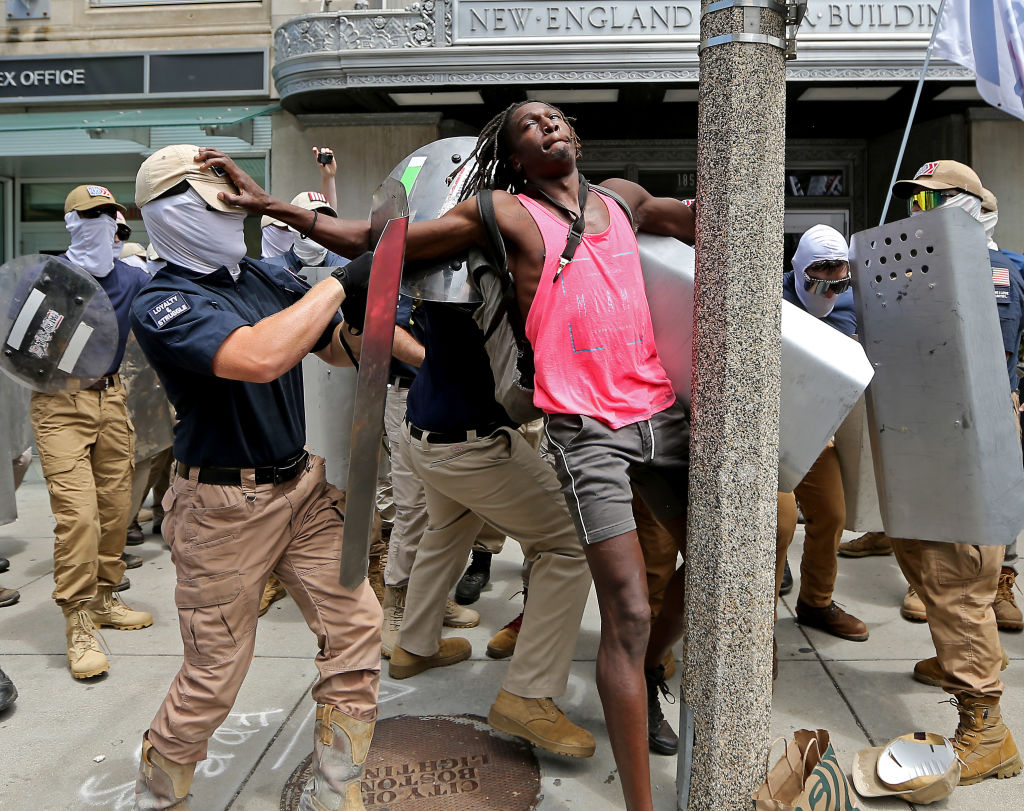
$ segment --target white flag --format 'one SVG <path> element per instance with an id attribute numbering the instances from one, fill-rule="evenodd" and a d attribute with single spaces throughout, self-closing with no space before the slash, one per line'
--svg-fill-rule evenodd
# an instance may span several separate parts
<path id="1" fill-rule="evenodd" d="M 935 39 L 933 55 L 962 65 L 975 72 L 978 91 L 989 104 L 1024 120 L 1024 0 L 946 0 Z"/>

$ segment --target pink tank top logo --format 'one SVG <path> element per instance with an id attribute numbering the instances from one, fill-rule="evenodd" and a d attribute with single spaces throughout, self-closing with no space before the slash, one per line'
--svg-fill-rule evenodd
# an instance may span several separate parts
<path id="1" fill-rule="evenodd" d="M 657 354 L 639 259 L 637 242 L 625 213 L 614 201 L 596 192 L 609 210 L 610 227 L 600 234 L 585 234 L 574 256 L 554 283 L 552 283 L 570 226 L 527 195 L 517 196 L 539 227 L 545 246 L 545 261 L 541 279 L 525 325 L 535 356 L 535 404 L 547 413 L 580 414 L 597 418 L 616 429 L 648 418 L 673 404 L 675 395 Z"/>

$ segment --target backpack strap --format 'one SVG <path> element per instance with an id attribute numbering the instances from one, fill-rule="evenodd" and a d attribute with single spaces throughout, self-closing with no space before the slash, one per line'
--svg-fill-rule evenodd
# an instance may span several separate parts
<path id="1" fill-rule="evenodd" d="M 484 338 L 486 342 L 499 327 L 503 317 L 507 318 L 511 327 L 517 344 L 521 351 L 529 345 L 525 333 L 525 325 L 517 302 L 514 280 L 508 269 L 507 256 L 503 238 L 497 223 L 492 190 L 484 189 L 477 194 L 478 210 L 488 236 L 492 264 L 480 264 L 472 270 L 474 280 L 480 288 L 479 282 L 485 272 L 493 272 L 500 281 L 502 296 L 502 307 L 496 309 L 494 318 L 484 331 Z"/>
<path id="2" fill-rule="evenodd" d="M 618 193 L 600 185 L 594 184 L 590 188 L 612 199 L 622 208 L 627 217 L 634 232 L 638 229 L 630 207 L 622 197 Z"/>

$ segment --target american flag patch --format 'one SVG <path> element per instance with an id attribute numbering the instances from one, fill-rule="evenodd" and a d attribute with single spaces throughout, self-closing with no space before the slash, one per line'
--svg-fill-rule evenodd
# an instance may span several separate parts
<path id="1" fill-rule="evenodd" d="M 1009 274 L 1009 269 L 998 267 L 992 267 L 993 284 L 997 286 L 1009 287 L 1010 283 Z"/>
<path id="2" fill-rule="evenodd" d="M 921 177 L 932 176 L 939 166 L 939 161 L 934 162 L 929 162 L 920 167 L 915 175 L 914 179 L 917 179 Z"/>
<path id="3" fill-rule="evenodd" d="M 308 197 L 311 202 L 319 202 L 326 203 L 327 201 L 326 197 L 322 193 L 314 192 L 308 192 Z"/>

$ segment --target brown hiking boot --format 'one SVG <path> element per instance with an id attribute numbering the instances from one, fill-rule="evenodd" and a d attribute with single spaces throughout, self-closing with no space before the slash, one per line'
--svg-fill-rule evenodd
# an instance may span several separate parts
<path id="1" fill-rule="evenodd" d="M 89 613 L 83 607 L 69 607 L 65 612 L 67 649 L 67 656 L 71 672 L 74 678 L 81 679 L 93 677 L 109 670 L 109 663 L 99 644 L 95 634 L 95 627 Z"/>
<path id="2" fill-rule="evenodd" d="M 104 586 L 98 586 L 96 597 L 87 604 L 86 608 L 94 625 L 98 627 L 109 627 L 119 630 L 131 630 L 140 629 L 151 626 L 153 622 L 152 616 L 149 612 L 133 610 L 126 605 L 112 587 Z"/>
<path id="3" fill-rule="evenodd" d="M 365 807 L 362 801 L 360 780 L 374 731 L 375 722 L 362 721 L 348 715 L 331 705 L 317 705 L 312 760 L 312 774 L 304 789 L 297 806 L 298 811 L 363 811 Z"/>
<path id="4" fill-rule="evenodd" d="M 383 657 L 390 658 L 393 650 L 397 643 L 398 636 L 404 617 L 405 604 L 407 591 L 407 585 L 401 586 L 387 586 L 385 590 L 381 645 L 381 653 Z"/>
<path id="5" fill-rule="evenodd" d="M 1003 566 L 998 581 L 996 596 L 993 605 L 999 630 L 1018 632 L 1024 630 L 1024 616 L 1017 604 L 1013 592 L 1015 582 L 1016 572 L 1011 567 Z"/>
<path id="6" fill-rule="evenodd" d="M 389 666 L 389 676 L 394 679 L 399 680 L 411 677 L 432 668 L 452 665 L 469 658 L 472 652 L 471 644 L 464 638 L 453 637 L 441 639 L 438 651 L 430 656 L 422 656 L 410 653 L 396 644 L 393 649 Z"/>
<path id="7" fill-rule="evenodd" d="M 383 608 L 386 588 L 384 582 L 385 556 L 381 555 L 371 555 L 369 558 L 368 579 L 371 587 L 379 603 Z"/>
<path id="8" fill-rule="evenodd" d="M 927 622 L 926 608 L 923 602 L 912 586 L 908 586 L 907 593 L 903 600 L 900 612 L 904 619 L 914 622 Z"/>
<path id="9" fill-rule="evenodd" d="M 1019 774 L 1024 766 L 1011 734 L 1002 721 L 998 697 L 977 697 L 959 694 L 949 702 L 957 707 L 961 719 L 951 741 L 961 763 L 960 786 L 976 784 L 989 777 L 1008 778 Z"/>
<path id="10" fill-rule="evenodd" d="M 261 596 L 260 604 L 258 610 L 258 616 L 265 615 L 273 603 L 288 596 L 287 590 L 275 574 L 271 573 L 268 578 Z"/>
<path id="11" fill-rule="evenodd" d="M 853 540 L 839 544 L 838 551 L 839 556 L 855 558 L 877 555 L 888 555 L 892 554 L 891 540 L 883 532 L 869 532 Z"/>
<path id="12" fill-rule="evenodd" d="M 796 621 L 802 625 L 819 629 L 840 638 L 852 641 L 866 641 L 869 636 L 868 628 L 862 621 L 845 611 L 834 601 L 824 607 L 816 607 L 805 604 L 798 598 L 796 608 Z"/>
<path id="13" fill-rule="evenodd" d="M 196 767 L 196 763 L 182 764 L 175 763 L 167 759 L 156 750 L 145 735 L 135 789 L 136 807 L 140 811 L 152 809 L 167 809 L 171 811 L 188 811 L 189 791 Z"/>
<path id="14" fill-rule="evenodd" d="M 551 698 L 523 698 L 501 689 L 488 715 L 488 724 L 495 729 L 524 739 L 548 751 L 569 757 L 585 758 L 593 755 L 596 747 L 595 740 L 591 733 L 570 721 Z"/>
<path id="15" fill-rule="evenodd" d="M 913 678 L 919 682 L 931 686 L 942 687 L 945 676 L 937 657 L 932 657 L 916 663 L 913 670 Z M 1002 662 L 1000 670 L 1005 671 L 1009 664 L 1009 657 L 1004 649 L 1002 652 Z"/>
<path id="16" fill-rule="evenodd" d="M 486 653 L 490 658 L 499 659 L 507 658 L 513 655 L 523 619 L 523 612 L 503 627 L 489 642 L 486 649 Z"/>

